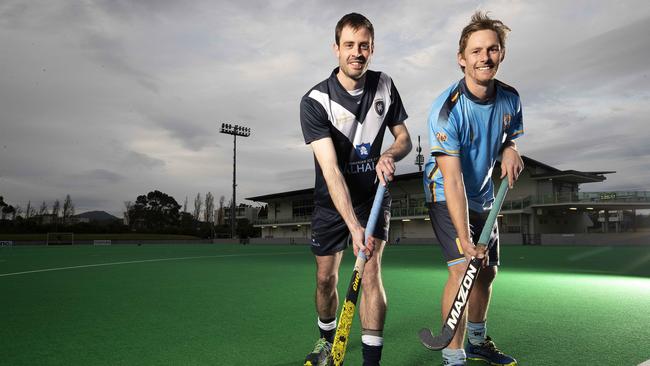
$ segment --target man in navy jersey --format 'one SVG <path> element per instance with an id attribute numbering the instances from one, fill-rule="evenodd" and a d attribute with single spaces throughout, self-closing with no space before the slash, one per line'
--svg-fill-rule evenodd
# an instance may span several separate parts
<path id="1" fill-rule="evenodd" d="M 393 179 L 396 163 L 411 151 L 410 137 L 404 122 L 407 116 L 398 92 L 390 77 L 384 73 L 368 70 L 374 47 L 374 29 L 369 20 L 360 14 L 352 13 L 342 17 L 336 26 L 333 50 L 340 64 L 328 78 L 315 86 L 302 98 L 300 106 L 300 119 L 305 142 L 311 145 L 315 159 L 315 179 L 314 208 L 311 227 L 312 233 L 311 249 L 316 258 L 316 306 L 320 336 L 312 352 L 306 356 L 305 365 L 322 365 L 327 362 L 336 329 L 338 271 L 344 250 L 351 239 L 355 256 L 361 249 L 368 257 L 364 272 L 359 310 L 362 329 L 362 352 L 365 366 L 379 365 L 383 343 L 383 330 L 386 308 L 386 297 L 381 278 L 381 256 L 388 235 L 391 199 L 388 193 L 384 196 L 382 212 L 368 241 L 364 243 L 364 230 L 378 184 L 384 184 Z M 381 147 L 386 127 L 395 138 L 394 143 L 382 154 Z"/>
<path id="2" fill-rule="evenodd" d="M 475 246 L 494 200 L 494 185 L 492 181 L 492 171 L 498 158 L 501 154 L 501 179 L 507 176 L 511 188 L 523 168 L 523 162 L 513 140 L 523 134 L 522 112 L 519 95 L 515 89 L 495 79 L 496 73 L 505 55 L 505 37 L 510 29 L 500 21 L 491 19 L 484 13 L 476 12 L 461 34 L 457 59 L 465 76 L 446 90 L 434 101 L 428 121 L 431 154 L 424 173 L 424 184 L 432 226 L 442 248 L 448 267 L 448 278 L 443 292 L 442 305 L 443 322 L 449 311 L 471 257 L 484 258 L 484 268 L 480 271 L 467 306 L 467 314 L 461 318 L 455 336 L 449 346 L 442 350 L 443 365 L 466 365 L 466 359 L 480 359 L 495 365 L 517 365 L 516 360 L 500 351 L 486 334 L 486 322 L 493 281 L 499 264 L 499 242 L 496 222 L 486 250 L 480 250 Z M 468 331 L 468 341 L 463 348 L 466 327 Z"/>

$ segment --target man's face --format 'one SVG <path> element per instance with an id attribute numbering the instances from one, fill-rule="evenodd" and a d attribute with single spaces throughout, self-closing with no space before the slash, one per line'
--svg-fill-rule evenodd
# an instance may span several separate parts
<path id="1" fill-rule="evenodd" d="M 368 68 L 373 51 L 373 41 L 367 28 L 361 27 L 356 30 L 349 26 L 345 26 L 342 30 L 340 35 L 339 44 L 333 47 L 339 61 L 340 70 L 349 78 L 354 80 L 358 80 L 363 77 Z"/>
<path id="2" fill-rule="evenodd" d="M 499 43 L 498 37 L 496 32 L 491 30 L 480 30 L 471 34 L 467 41 L 466 49 L 463 52 L 458 54 L 458 61 L 461 66 L 465 67 L 465 75 L 466 79 L 480 85 L 487 85 L 496 75 L 500 63 L 503 59 L 505 50 L 502 49 Z"/>

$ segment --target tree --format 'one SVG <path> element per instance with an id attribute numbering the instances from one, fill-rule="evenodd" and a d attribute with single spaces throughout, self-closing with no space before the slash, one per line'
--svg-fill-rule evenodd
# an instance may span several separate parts
<path id="1" fill-rule="evenodd" d="M 218 225 L 223 225 L 224 221 L 224 205 L 225 197 L 222 195 L 219 200 L 219 206 L 217 222 Z"/>
<path id="2" fill-rule="evenodd" d="M 210 223 L 214 222 L 214 196 L 210 193 L 212 192 L 208 192 L 205 196 L 205 204 L 204 217 L 204 221 Z"/>
<path id="3" fill-rule="evenodd" d="M 58 199 L 54 201 L 52 208 L 52 214 L 54 218 L 55 222 L 58 219 L 59 215 L 60 207 L 60 203 Z"/>
<path id="4" fill-rule="evenodd" d="M 45 201 L 43 201 L 38 211 L 38 215 L 41 216 L 49 215 L 48 214 L 48 207 Z"/>
<path id="5" fill-rule="evenodd" d="M 18 217 L 21 217 L 23 211 L 21 206 L 20 205 L 16 205 L 12 213 L 12 220 L 14 220 Z"/>
<path id="6" fill-rule="evenodd" d="M 172 228 L 178 228 L 180 221 L 180 206 L 174 198 L 162 192 L 157 190 L 149 192 L 147 195 L 138 196 L 135 203 L 131 207 L 129 211 L 129 224 L 132 228 L 139 229 L 145 229 L 151 231 L 160 231 Z"/>
<path id="7" fill-rule="evenodd" d="M 268 205 L 263 205 L 258 213 L 258 218 L 261 219 L 267 219 L 268 217 Z"/>
<path id="8" fill-rule="evenodd" d="M 125 220 L 126 218 L 126 224 L 129 225 L 130 225 L 131 221 L 131 219 L 129 215 L 133 206 L 133 202 L 131 201 L 124 201 L 125 210 L 124 215 Z"/>
<path id="9" fill-rule="evenodd" d="M 28 218 L 32 217 L 33 210 L 34 210 L 31 205 L 31 201 L 28 201 L 28 203 L 25 210 L 25 219 L 30 219 Z"/>
<path id="10" fill-rule="evenodd" d="M 200 217 L 201 210 L 202 206 L 202 201 L 200 193 L 197 193 L 197 195 L 194 201 L 194 211 L 193 216 L 196 221 L 199 221 Z"/>
<path id="11" fill-rule="evenodd" d="M 63 218 L 65 223 L 69 222 L 70 218 L 75 215 L 74 214 L 75 210 L 71 198 L 69 194 L 67 194 L 63 205 Z"/>
<path id="12" fill-rule="evenodd" d="M 4 220 L 7 216 L 12 215 L 12 220 L 15 216 L 15 208 L 12 206 L 7 204 L 1 208 L 1 216 L 3 220 Z"/>
<path id="13" fill-rule="evenodd" d="M 4 202 L 4 198 L 0 195 L 0 218 L 3 220 L 14 211 L 14 207 Z"/>
<path id="14" fill-rule="evenodd" d="M 186 195 L 183 207 L 183 211 L 181 212 L 185 212 L 183 213 L 187 212 L 188 198 Z"/>

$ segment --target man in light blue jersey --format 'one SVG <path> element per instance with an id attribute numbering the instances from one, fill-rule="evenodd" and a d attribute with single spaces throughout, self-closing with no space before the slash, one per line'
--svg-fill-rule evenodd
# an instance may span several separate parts
<path id="1" fill-rule="evenodd" d="M 495 365 L 517 365 L 516 360 L 500 351 L 486 334 L 486 322 L 493 281 L 499 264 L 499 245 L 497 224 L 493 227 L 487 250 L 480 250 L 475 246 L 494 199 L 494 186 L 491 177 L 497 158 L 501 156 L 501 178 L 507 177 L 511 188 L 524 166 L 514 140 L 523 134 L 522 112 L 519 96 L 515 89 L 495 79 L 498 68 L 505 55 L 505 37 L 510 29 L 500 21 L 491 19 L 485 13 L 476 12 L 461 34 L 457 59 L 465 76 L 446 90 L 434 101 L 428 121 L 431 155 L 425 169 L 424 184 L 432 226 L 447 260 L 448 276 L 442 299 L 442 317 L 447 315 L 460 284 L 470 258 L 474 256 L 484 259 L 485 268 L 481 270 L 469 299 L 467 310 L 451 343 L 442 352 L 444 365 L 466 365 L 466 359 L 481 359 Z M 466 327 L 468 331 L 468 340 L 463 348 Z"/>

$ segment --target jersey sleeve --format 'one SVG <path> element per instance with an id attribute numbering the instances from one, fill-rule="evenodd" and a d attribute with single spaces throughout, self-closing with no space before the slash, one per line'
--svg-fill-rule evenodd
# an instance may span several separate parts
<path id="1" fill-rule="evenodd" d="M 393 126 L 398 124 L 404 121 L 409 117 L 403 105 L 401 98 L 397 89 L 391 78 L 391 89 L 390 93 L 391 97 L 391 104 L 388 111 L 386 121 L 388 126 Z"/>
<path id="2" fill-rule="evenodd" d="M 330 131 L 330 125 L 327 114 L 322 106 L 318 102 L 307 96 L 302 98 L 300 106 L 300 118 L 303 135 L 306 144 L 309 144 L 314 141 L 323 138 L 331 136 Z"/>
<path id="3" fill-rule="evenodd" d="M 517 98 L 517 106 L 515 115 L 512 120 L 506 131 L 507 135 L 507 140 L 513 140 L 523 135 L 524 133 L 523 123 L 522 110 L 521 103 L 519 98 Z"/>
<path id="4" fill-rule="evenodd" d="M 430 113 L 428 122 L 429 130 L 429 142 L 432 156 L 439 154 L 443 154 L 456 157 L 460 156 L 460 141 L 458 121 L 452 112 L 441 112 L 441 108 L 433 107 Z M 443 110 L 445 107 L 443 103 Z"/>

